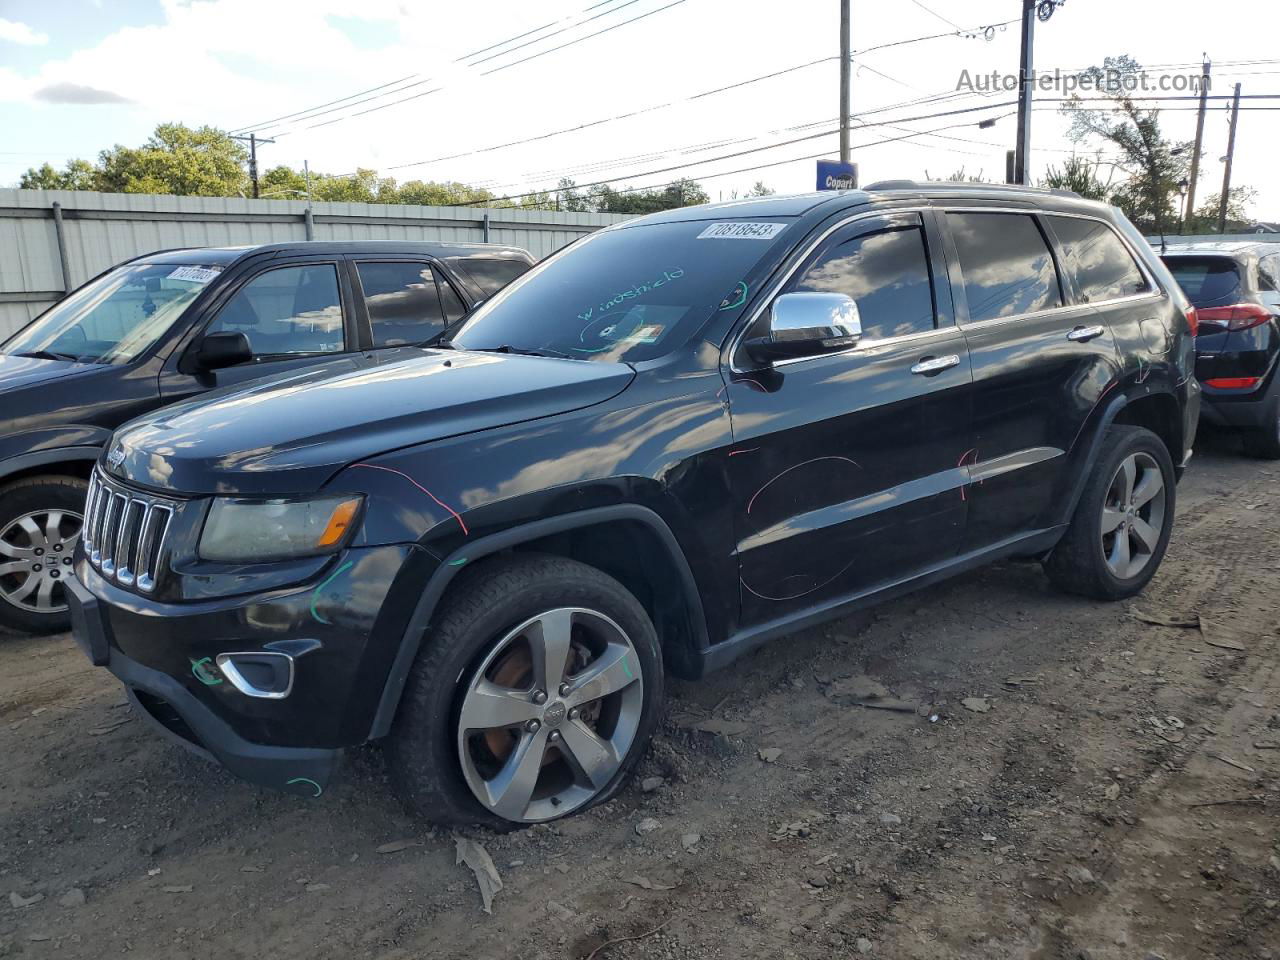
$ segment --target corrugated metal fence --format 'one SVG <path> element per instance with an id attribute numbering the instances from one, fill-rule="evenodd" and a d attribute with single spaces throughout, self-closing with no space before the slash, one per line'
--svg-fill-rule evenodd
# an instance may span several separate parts
<path id="1" fill-rule="evenodd" d="M 482 241 L 522 246 L 538 259 L 583 235 L 627 217 L 607 214 L 525 211 L 501 208 L 439 207 L 352 203 L 316 203 L 309 218 L 305 201 L 162 196 L 68 191 L 0 189 L 0 337 L 7 336 L 71 289 L 116 263 L 154 250 L 179 247 L 220 246 L 295 240 L 371 240 L 376 239 Z"/>

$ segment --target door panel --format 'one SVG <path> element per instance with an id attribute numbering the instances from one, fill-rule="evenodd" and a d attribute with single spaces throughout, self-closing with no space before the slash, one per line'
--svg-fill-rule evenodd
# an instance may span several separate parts
<path id="1" fill-rule="evenodd" d="M 928 297 L 936 297 L 946 327 L 884 338 L 867 337 L 855 348 L 843 353 L 778 364 L 769 369 L 731 376 L 725 390 L 736 440 L 726 459 L 736 525 L 744 627 L 759 623 L 844 595 L 871 590 L 954 555 L 961 541 L 966 508 L 962 491 L 966 475 L 957 458 L 970 445 L 969 366 L 963 335 L 951 324 L 950 296 L 940 269 L 929 280 L 929 264 L 922 251 L 917 265 L 902 261 L 899 248 L 891 258 L 878 240 L 888 231 L 923 237 L 920 217 L 913 214 L 867 219 L 836 233 L 782 290 L 857 291 L 865 329 L 872 333 L 908 330 L 919 323 L 913 289 L 922 281 Z M 932 373 L 911 373 L 921 360 L 955 356 L 956 364 Z"/>
<path id="2" fill-rule="evenodd" d="M 1061 287 L 1057 259 L 1034 217 L 1029 214 L 956 211 L 946 214 L 958 308 L 973 367 L 973 445 L 964 459 L 974 483 L 966 491 L 969 509 L 963 551 L 975 550 L 1043 528 L 1060 505 L 1056 501 L 1070 451 L 1102 389 L 1114 379 L 1117 354 L 1113 335 L 1102 317 L 1090 305 L 1070 305 L 1071 290 Z"/>
<path id="3" fill-rule="evenodd" d="M 363 362 L 362 354 L 354 353 L 359 339 L 354 325 L 350 287 L 342 262 L 329 259 L 275 263 L 244 278 L 204 322 L 203 329 L 179 356 L 172 357 L 160 379 L 160 391 L 167 402 L 323 363 L 330 368 L 357 367 Z M 258 355 L 250 362 L 212 371 L 200 371 L 191 363 L 202 335 L 214 332 L 243 332 Z"/>

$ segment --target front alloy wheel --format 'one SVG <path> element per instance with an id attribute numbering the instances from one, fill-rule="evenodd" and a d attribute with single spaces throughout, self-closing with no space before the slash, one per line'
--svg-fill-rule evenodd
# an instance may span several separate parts
<path id="1" fill-rule="evenodd" d="M 635 649 L 621 626 L 602 614 L 584 608 L 555 608 L 525 621 L 501 639 L 474 673 L 463 695 L 457 727 L 458 752 L 466 780 L 477 800 L 495 815 L 512 822 L 538 822 L 569 814 L 586 803 L 612 781 L 633 744 L 643 712 L 643 682 Z"/>
<path id="2" fill-rule="evenodd" d="M 81 533 L 86 487 L 84 481 L 71 477 L 43 476 L 24 479 L 0 488 L 0 625 L 25 632 L 48 633 L 68 629 L 70 620 L 66 594 L 66 580 L 73 576 L 73 554 Z"/>
<path id="3" fill-rule="evenodd" d="M 449 585 L 411 669 L 386 746 L 391 781 L 411 812 L 434 822 L 461 825 L 480 823 L 499 829 L 547 821 L 587 809 L 616 795 L 636 768 L 659 720 L 664 680 L 661 644 L 648 612 L 624 585 L 599 569 L 568 558 L 530 553 L 491 558 L 468 566 Z"/>

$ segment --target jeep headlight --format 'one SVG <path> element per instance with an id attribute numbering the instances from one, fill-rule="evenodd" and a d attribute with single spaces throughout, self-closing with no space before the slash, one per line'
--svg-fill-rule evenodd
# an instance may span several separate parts
<path id="1" fill-rule="evenodd" d="M 362 499 L 358 496 L 332 496 L 299 501 L 276 500 L 258 501 L 218 498 L 213 501 L 200 538 L 198 552 L 202 559 L 223 562 L 254 562 L 319 555 L 334 552 L 345 543 L 353 527 Z"/>

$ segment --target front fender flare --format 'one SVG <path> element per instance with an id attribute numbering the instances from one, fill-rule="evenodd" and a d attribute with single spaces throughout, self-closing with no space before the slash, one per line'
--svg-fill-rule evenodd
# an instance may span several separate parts
<path id="1" fill-rule="evenodd" d="M 465 544 L 443 559 L 430 578 L 409 620 L 392 663 L 373 721 L 369 739 L 378 739 L 389 734 L 411 668 L 434 614 L 450 583 L 463 567 L 492 554 L 557 533 L 579 528 L 617 521 L 641 522 L 654 533 L 668 554 L 681 582 L 694 632 L 693 642 L 698 651 L 708 647 L 706 622 L 699 591 L 691 568 L 676 538 L 664 520 L 654 510 L 635 504 L 618 504 L 579 511 L 529 522 Z"/>
<path id="2" fill-rule="evenodd" d="M 0 462 L 0 482 L 16 473 L 35 467 L 74 461 L 96 461 L 101 454 L 102 448 L 98 446 L 69 446 L 35 451 L 7 458 Z"/>

